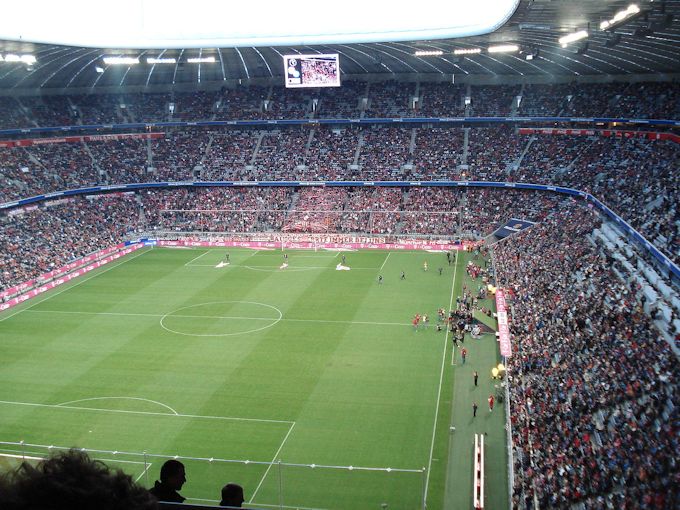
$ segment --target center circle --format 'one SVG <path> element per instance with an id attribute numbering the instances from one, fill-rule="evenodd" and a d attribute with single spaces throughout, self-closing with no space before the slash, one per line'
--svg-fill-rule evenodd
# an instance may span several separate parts
<path id="1" fill-rule="evenodd" d="M 191 305 L 179 308 L 164 315 L 160 320 L 160 324 L 163 329 L 172 333 L 189 336 L 204 337 L 223 337 L 257 332 L 272 327 L 282 319 L 282 313 L 278 308 L 264 303 L 244 301 L 218 301 Z"/>

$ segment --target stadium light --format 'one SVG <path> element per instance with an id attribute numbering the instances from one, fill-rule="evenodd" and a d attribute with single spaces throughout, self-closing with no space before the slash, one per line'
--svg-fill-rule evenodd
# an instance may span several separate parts
<path id="1" fill-rule="evenodd" d="M 454 55 L 461 55 L 478 54 L 482 52 L 482 48 L 471 48 L 467 49 L 457 49 L 453 51 Z"/>
<path id="2" fill-rule="evenodd" d="M 97 66 L 95 66 L 95 71 L 100 74 L 104 73 L 105 70 L 101 67 Z"/>
<path id="3" fill-rule="evenodd" d="M 177 59 L 173 58 L 160 58 L 148 57 L 146 60 L 147 64 L 175 64 Z"/>
<path id="4" fill-rule="evenodd" d="M 558 41 L 563 48 L 566 48 L 568 44 L 588 37 L 589 35 L 585 29 L 580 31 L 576 32 L 561 37 Z"/>
<path id="5" fill-rule="evenodd" d="M 4 62 L 17 62 L 24 63 L 30 66 L 36 62 L 36 59 L 34 55 L 28 54 L 19 55 L 15 54 L 6 54 L 4 58 Z"/>
<path id="6" fill-rule="evenodd" d="M 110 65 L 128 65 L 139 64 L 139 59 L 136 57 L 114 57 L 104 57 L 103 60 L 105 64 Z"/>
<path id="7" fill-rule="evenodd" d="M 415 56 L 439 56 L 443 55 L 443 51 L 441 50 L 432 50 L 428 51 L 424 50 L 419 50 L 414 53 Z"/>
<path id="8" fill-rule="evenodd" d="M 216 57 L 213 56 L 209 57 L 193 58 L 189 58 L 188 57 L 187 62 L 192 63 L 213 63 L 215 62 L 215 58 Z"/>
<path id="9" fill-rule="evenodd" d="M 511 44 L 501 45 L 492 46 L 488 47 L 488 53 L 510 53 L 519 51 L 519 46 Z"/>
<path id="10" fill-rule="evenodd" d="M 635 4 L 630 4 L 627 9 L 617 12 L 614 17 L 609 20 L 602 21 L 600 24 L 600 30 L 609 30 L 629 20 L 634 16 L 641 12 L 639 7 Z"/>

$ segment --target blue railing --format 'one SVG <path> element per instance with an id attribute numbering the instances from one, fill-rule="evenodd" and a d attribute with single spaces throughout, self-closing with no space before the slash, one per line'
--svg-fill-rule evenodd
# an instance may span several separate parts
<path id="1" fill-rule="evenodd" d="M 170 128 L 187 127 L 220 127 L 234 126 L 243 127 L 288 126 L 339 125 L 355 124 L 362 125 L 385 124 L 454 124 L 477 123 L 574 123 L 587 124 L 620 123 L 641 126 L 657 126 L 680 127 L 680 120 L 662 119 L 613 118 L 607 117 L 532 117 L 518 116 L 516 117 L 416 117 L 394 118 L 338 118 L 267 120 L 233 120 L 215 121 L 211 120 L 182 122 L 152 122 L 117 124 L 98 124 L 8 129 L 0 130 L 0 136 L 11 135 L 57 133 L 106 130 L 113 131 L 136 129 Z"/>

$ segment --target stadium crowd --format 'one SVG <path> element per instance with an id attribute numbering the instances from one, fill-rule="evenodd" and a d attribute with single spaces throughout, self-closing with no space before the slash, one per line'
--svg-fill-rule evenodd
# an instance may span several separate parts
<path id="1" fill-rule="evenodd" d="M 99 195 L 90 199 L 83 197 L 64 199 L 46 204 L 42 207 L 20 209 L 18 214 L 3 217 L 0 232 L 0 268 L 0 290 L 25 282 L 93 252 L 120 243 L 127 233 L 134 230 L 139 223 L 139 207 L 133 194 Z"/>
<path id="2" fill-rule="evenodd" d="M 0 291 L 137 233 L 196 231 L 207 233 L 274 231 L 365 232 L 380 234 L 487 236 L 513 216 L 541 223 L 497 246 L 496 271 L 499 283 L 514 294 L 512 326 L 518 349 L 509 364 L 515 475 L 512 504 L 519 508 L 572 508 L 674 508 L 680 505 L 677 425 L 680 406 L 677 362 L 644 311 L 641 289 L 620 279 L 606 255 L 586 238 L 600 223 L 593 211 L 559 195 L 518 190 L 418 188 L 176 188 L 63 199 L 11 210 L 0 215 Z M 149 181 L 216 180 L 431 180 L 452 179 L 533 182 L 571 187 L 593 193 L 671 258 L 680 263 L 680 176 L 676 170 L 680 155 L 677 144 L 656 140 L 518 134 L 511 127 L 435 128 L 359 128 L 344 126 L 338 129 L 218 130 L 181 129 L 169 131 L 159 140 L 127 139 L 0 148 L 0 202 L 51 191 L 97 184 Z M 0 98 L 0 123 L 5 127 L 171 120 L 440 115 L 623 115 L 640 118 L 680 118 L 678 88 L 663 84 L 551 85 L 474 87 L 446 84 L 369 84 L 348 81 L 341 89 L 287 94 L 276 88 L 254 87 L 193 94 L 82 95 L 65 98 Z"/>
<path id="3" fill-rule="evenodd" d="M 680 505 L 680 465 L 677 461 L 680 393 L 677 381 L 680 371 L 675 357 L 642 307 L 644 302 L 638 288 L 620 279 L 603 253 L 585 237 L 599 225 L 598 217 L 591 209 L 565 203 L 539 225 L 499 244 L 495 250 L 498 284 L 509 289 L 514 297 L 512 326 L 515 350 L 508 362 L 515 472 L 513 507 L 522 508 L 580 508 L 597 509 L 616 508 L 666 509 Z"/>
<path id="4" fill-rule="evenodd" d="M 213 91 L 119 94 L 83 94 L 68 96 L 3 97 L 0 101 L 0 129 L 77 125 L 106 124 L 131 122 L 221 120 L 387 117 L 416 117 L 507 116 L 511 114 L 540 116 L 611 117 L 674 119 L 680 117 L 680 93 L 673 83 L 644 83 L 505 85 L 466 86 L 458 84 L 432 83 L 402 83 L 398 82 L 368 83 L 347 80 L 338 88 L 298 90 L 252 85 Z"/>
<path id="5" fill-rule="evenodd" d="M 0 149 L 0 201 L 5 202 L 43 193 L 99 184 L 195 180 L 481 180 L 523 182 L 565 186 L 592 193 L 677 263 L 680 259 L 680 212 L 675 204 L 679 203 L 680 177 L 674 170 L 680 160 L 680 149 L 676 143 L 656 140 L 558 135 L 522 135 L 504 127 L 474 128 L 462 129 L 427 128 L 311 129 L 287 129 L 271 131 L 205 131 L 201 130 L 169 131 L 162 139 L 144 140 L 130 138 L 73 143 L 57 143 Z"/>

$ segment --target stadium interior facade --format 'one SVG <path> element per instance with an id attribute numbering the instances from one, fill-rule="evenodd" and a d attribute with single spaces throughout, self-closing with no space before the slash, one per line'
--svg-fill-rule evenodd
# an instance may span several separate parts
<path id="1" fill-rule="evenodd" d="M 10 40 L 0 42 L 0 286 L 5 321 L 29 294 L 64 276 L 56 268 L 82 269 L 94 252 L 143 240 L 321 243 L 379 242 L 390 245 L 452 243 L 480 246 L 492 253 L 494 285 L 508 291 L 512 356 L 503 359 L 507 372 L 507 503 L 510 508 L 676 508 L 680 505 L 679 424 L 680 278 L 680 1 L 640 1 L 638 11 L 603 28 L 628 2 L 521 0 L 511 17 L 493 33 L 462 38 L 300 46 L 140 49 L 115 50 Z M 339 87 L 286 88 L 282 55 L 339 55 Z M 106 55 L 139 59 L 139 63 L 103 64 Z M 487 51 L 491 45 L 516 46 L 507 53 Z M 447 508 L 474 508 L 469 498 L 458 506 L 445 499 Z M 587 34 L 561 44 L 560 38 L 581 31 Z M 190 63 L 188 57 L 213 60 Z"/>

